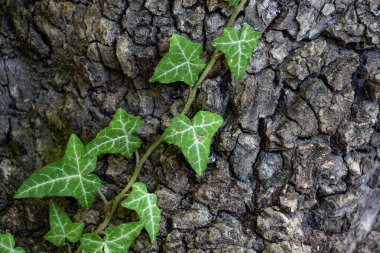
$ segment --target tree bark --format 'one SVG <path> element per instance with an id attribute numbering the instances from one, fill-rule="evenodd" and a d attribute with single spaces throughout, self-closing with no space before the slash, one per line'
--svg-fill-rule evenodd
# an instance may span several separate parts
<path id="1" fill-rule="evenodd" d="M 213 141 L 210 162 L 205 177 L 198 178 L 175 147 L 163 143 L 145 165 L 139 180 L 146 183 L 150 191 L 157 194 L 163 217 L 158 240 L 153 246 L 144 232 L 131 247 L 131 252 L 375 252 L 380 250 L 379 214 L 380 210 L 380 113 L 380 2 L 375 0 L 304 0 L 251 0 L 234 24 L 237 28 L 246 22 L 264 35 L 251 60 L 243 81 L 232 81 L 226 63 L 221 59 L 201 88 L 190 114 L 203 109 L 218 113 L 225 118 L 225 123 Z M 15 235 L 16 243 L 31 252 L 66 252 L 68 248 L 58 249 L 43 241 L 42 236 L 49 230 L 48 215 L 49 199 L 14 199 L 13 195 L 22 182 L 37 169 L 62 157 L 68 137 L 75 132 L 86 144 L 108 124 L 117 108 L 124 108 L 129 114 L 142 116 L 143 124 L 140 135 L 145 141 L 139 152 L 144 151 L 160 134 L 173 116 L 181 110 L 188 93 L 188 86 L 180 84 L 165 85 L 147 82 L 158 62 L 167 49 L 171 34 L 176 33 L 204 44 L 206 60 L 212 53 L 211 40 L 221 33 L 230 13 L 225 1 L 217 0 L 11 0 L 0 0 L 0 233 L 8 231 Z M 96 172 L 102 179 L 102 191 L 109 200 L 127 183 L 135 162 L 116 156 L 103 156 L 98 161 Z M 98 196 L 92 209 L 81 210 L 75 200 L 64 198 L 55 199 L 74 219 L 86 221 L 86 232 L 97 227 L 104 217 L 103 202 Z M 121 207 L 112 223 L 117 224 L 132 217 Z"/>

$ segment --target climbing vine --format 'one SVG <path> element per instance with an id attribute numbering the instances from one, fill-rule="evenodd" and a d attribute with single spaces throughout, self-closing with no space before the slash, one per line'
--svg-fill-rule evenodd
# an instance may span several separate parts
<path id="1" fill-rule="evenodd" d="M 136 181 L 145 162 L 158 146 L 163 142 L 175 145 L 181 150 L 185 158 L 197 175 L 202 176 L 206 170 L 209 159 L 211 142 L 214 135 L 223 124 L 223 119 L 220 115 L 206 111 L 200 111 L 191 119 L 186 115 L 195 98 L 198 89 L 218 59 L 224 54 L 234 80 L 239 80 L 244 76 L 249 61 L 259 41 L 261 34 L 255 31 L 246 23 L 239 31 L 232 27 L 233 22 L 248 0 L 228 0 L 229 4 L 234 10 L 223 33 L 212 41 L 215 50 L 208 64 L 200 58 L 203 51 L 201 43 L 194 43 L 179 35 L 173 34 L 171 38 L 169 50 L 161 60 L 149 82 L 170 83 L 181 81 L 190 86 L 190 94 L 182 111 L 172 119 L 168 127 L 164 132 L 146 151 L 140 159 L 136 159 L 137 163 L 133 173 L 128 183 L 113 200 L 104 220 L 94 232 L 83 234 L 84 223 L 73 223 L 65 212 L 56 203 L 52 202 L 50 207 L 49 218 L 51 230 L 43 237 L 59 248 L 68 242 L 75 243 L 80 242 L 76 252 L 101 253 L 118 253 L 127 252 L 130 246 L 143 229 L 149 234 L 151 243 L 155 242 L 160 226 L 161 212 L 157 205 L 157 195 L 148 192 L 144 183 Z M 15 194 L 15 198 L 39 198 L 53 196 L 61 196 L 74 197 L 83 208 L 91 208 L 95 197 L 96 193 L 107 203 L 100 191 L 101 179 L 93 173 L 96 167 L 97 158 L 103 154 L 119 154 L 130 159 L 141 145 L 142 141 L 137 134 L 141 126 L 141 118 L 129 115 L 122 109 L 118 109 L 108 127 L 100 131 L 94 139 L 85 146 L 76 134 L 71 135 L 62 159 L 47 165 L 34 173 L 23 183 Z M 133 210 L 137 213 L 138 221 L 121 224 L 113 227 L 109 226 L 116 210 L 120 205 L 125 208 Z M 0 234 L 0 253 L 25 252 L 21 247 L 15 247 L 15 242 L 11 233 Z"/>

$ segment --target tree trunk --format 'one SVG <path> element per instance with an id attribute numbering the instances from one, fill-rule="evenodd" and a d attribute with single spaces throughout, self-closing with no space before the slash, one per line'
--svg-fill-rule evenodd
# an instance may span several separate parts
<path id="1" fill-rule="evenodd" d="M 204 177 L 198 178 L 175 147 L 163 143 L 145 165 L 139 179 L 148 185 L 149 191 L 157 194 L 163 217 L 158 240 L 153 246 L 144 232 L 131 247 L 132 252 L 374 252 L 380 251 L 379 213 L 380 209 L 380 113 L 380 4 L 378 0 L 304 0 L 251 0 L 234 24 L 237 28 L 246 22 L 263 35 L 259 48 L 253 55 L 243 81 L 232 81 L 225 60 L 220 60 L 201 88 L 191 113 L 206 110 L 221 114 L 225 119 L 225 124 L 213 140 L 210 163 Z M 23 181 L 37 169 L 62 157 L 68 137 L 75 132 L 86 144 L 108 124 L 117 108 L 124 108 L 129 114 L 142 116 L 143 124 L 140 134 L 145 143 L 140 150 L 140 154 L 160 135 L 170 119 L 181 110 L 188 93 L 188 86 L 180 83 L 168 85 L 147 82 L 158 62 L 167 49 L 171 34 L 177 33 L 204 44 L 207 60 L 212 53 L 211 40 L 221 33 L 230 13 L 223 0 L 0 0 L 0 233 L 8 231 L 14 234 L 17 244 L 32 252 L 67 252 L 68 248 L 58 249 L 41 239 L 49 229 L 48 214 L 49 198 L 14 200 L 13 195 Z M 101 156 L 95 173 L 102 178 L 102 191 L 109 200 L 129 181 L 135 161 L 115 156 Z M 104 217 L 103 202 L 98 196 L 92 209 L 80 209 L 75 200 L 66 198 L 55 199 L 74 219 L 86 221 L 86 232 L 97 227 Z M 121 207 L 112 223 L 117 224 L 131 216 Z"/>

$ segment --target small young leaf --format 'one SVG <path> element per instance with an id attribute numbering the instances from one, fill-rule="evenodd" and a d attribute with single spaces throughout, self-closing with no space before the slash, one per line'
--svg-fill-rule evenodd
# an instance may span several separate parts
<path id="1" fill-rule="evenodd" d="M 240 0 L 225 0 L 228 1 L 230 7 L 231 6 L 236 6 L 242 1 Z"/>
<path id="2" fill-rule="evenodd" d="M 212 41 L 212 45 L 216 48 L 223 52 L 226 56 L 228 65 L 232 73 L 233 78 L 237 80 L 241 79 L 244 75 L 246 71 L 246 68 L 251 57 L 253 52 L 257 46 L 262 33 L 254 31 L 247 23 L 242 28 L 240 33 L 236 29 L 232 28 L 225 28 L 224 33 Z"/>
<path id="3" fill-rule="evenodd" d="M 186 159 L 194 170 L 201 177 L 206 170 L 209 159 L 211 139 L 223 123 L 223 118 L 216 114 L 205 111 L 199 111 L 194 117 L 192 121 L 186 116 L 181 114 L 175 116 L 172 120 L 169 126 L 165 131 L 163 135 L 163 139 L 170 144 L 175 144 L 181 149 Z"/>
<path id="4" fill-rule="evenodd" d="M 101 154 L 110 153 L 114 154 L 119 153 L 126 157 L 132 156 L 134 152 L 142 143 L 141 139 L 135 135 L 141 127 L 141 117 L 134 117 L 128 114 L 122 109 L 118 109 L 111 122 L 109 126 L 98 133 L 95 139 L 88 144 L 86 148 L 87 152 L 85 154 L 86 157 L 92 157 L 97 156 Z"/>
<path id="5" fill-rule="evenodd" d="M 97 190 L 100 186 L 101 182 L 99 178 L 95 175 L 90 173 L 95 169 L 96 163 L 96 157 L 84 158 L 82 156 L 85 151 L 85 147 L 78 137 L 74 133 L 69 139 L 63 159 L 48 165 L 31 175 L 21 186 L 15 194 L 15 198 L 26 198 L 30 197 L 39 198 L 49 196 L 68 196 L 76 198 L 82 207 L 87 208 L 91 207 Z"/>
<path id="6" fill-rule="evenodd" d="M 198 79 L 200 72 L 205 68 L 205 62 L 198 57 L 202 54 L 203 46 L 199 43 L 194 43 L 178 35 L 173 34 L 170 42 L 170 46 L 169 51 L 161 60 L 155 70 L 154 74 L 149 81 L 151 82 L 170 83 L 178 81 L 182 81 L 189 85 L 193 86 Z"/>
<path id="7" fill-rule="evenodd" d="M 128 198 L 122 202 L 122 206 L 136 211 L 140 219 L 144 224 L 144 226 L 150 237 L 152 244 L 155 240 L 160 227 L 161 213 L 160 209 L 157 206 L 157 198 L 155 194 L 149 194 L 146 187 L 144 183 L 139 182 L 133 184 L 132 187 L 133 189 Z"/>
<path id="8" fill-rule="evenodd" d="M 103 249 L 103 251 L 107 253 L 123 253 L 128 252 L 129 247 L 138 235 L 144 226 L 144 223 L 140 221 L 141 222 L 133 222 L 124 224 L 106 229 L 105 234 L 104 240 L 99 236 L 93 233 L 83 235 L 81 241 L 84 253 L 101 253 Z"/>
<path id="9" fill-rule="evenodd" d="M 73 223 L 65 212 L 60 208 L 53 202 L 52 202 L 50 206 L 49 217 L 49 221 L 51 230 L 44 236 L 44 239 L 49 241 L 53 244 L 58 247 L 62 246 L 67 238 L 67 240 L 74 243 L 79 241 L 84 227 L 84 223 Z"/>
<path id="10" fill-rule="evenodd" d="M 4 234 L 0 234 L 0 253 L 25 253 L 24 249 L 20 248 L 21 247 L 14 248 L 15 246 L 15 241 L 12 235 L 8 233 Z"/>

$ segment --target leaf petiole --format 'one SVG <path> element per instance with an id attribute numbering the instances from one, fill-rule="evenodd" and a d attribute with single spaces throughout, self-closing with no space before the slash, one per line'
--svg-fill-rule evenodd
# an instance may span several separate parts
<path id="1" fill-rule="evenodd" d="M 132 186 L 132 184 L 136 181 L 139 174 L 143 165 L 147 159 L 161 143 L 163 140 L 162 136 L 161 136 L 150 146 L 141 159 L 137 164 L 134 170 L 134 172 L 130 180 L 124 189 L 116 196 L 111 208 L 111 210 L 107 213 L 105 218 L 102 224 L 101 223 L 95 232 L 96 233 L 98 234 L 104 231 L 107 227 L 111 220 L 120 202 L 124 197 L 125 194 L 129 191 Z"/>
<path id="2" fill-rule="evenodd" d="M 97 192 L 102 200 L 107 207 L 109 204 L 109 203 L 106 198 L 104 194 L 102 193 L 100 189 L 97 189 Z"/>

